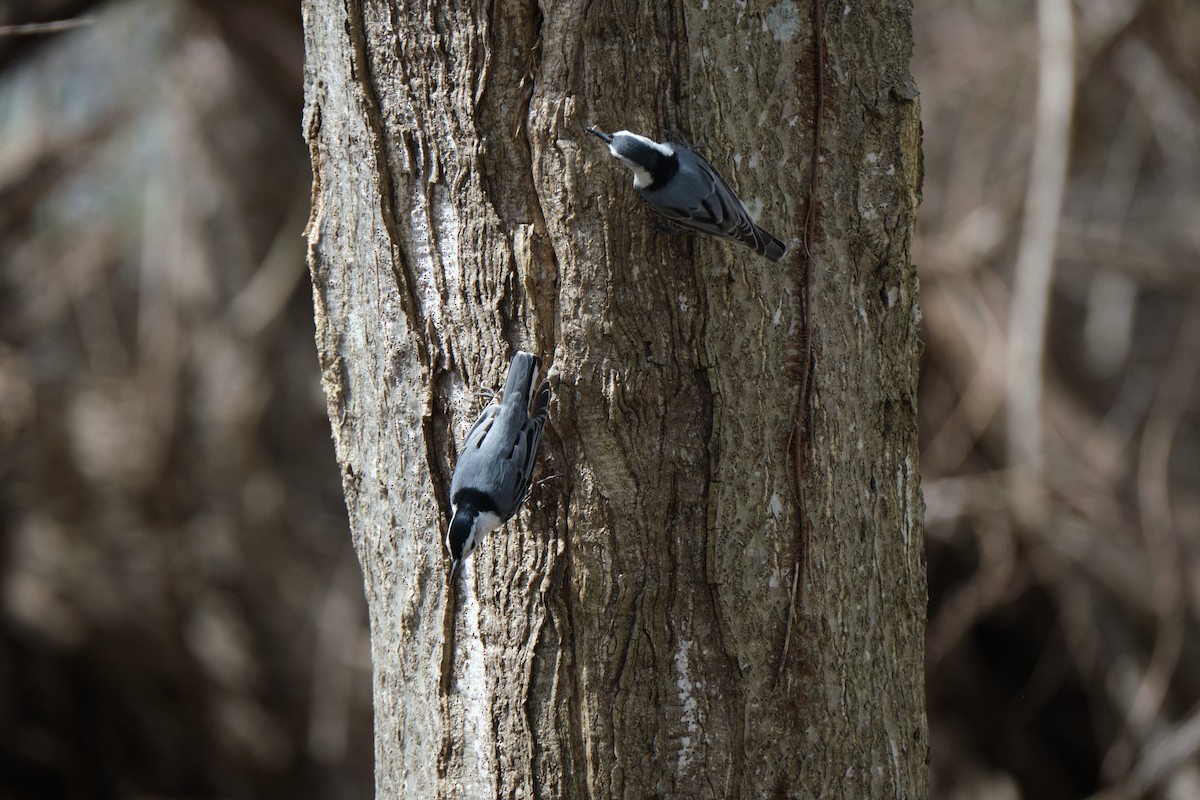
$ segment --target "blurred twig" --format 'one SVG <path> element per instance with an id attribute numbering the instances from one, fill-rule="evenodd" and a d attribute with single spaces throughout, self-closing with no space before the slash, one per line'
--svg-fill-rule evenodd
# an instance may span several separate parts
<path id="1" fill-rule="evenodd" d="M 43 35 L 57 33 L 94 24 L 95 16 L 88 16 L 43 23 L 34 23 L 0 26 L 0 36 Z"/>
<path id="2" fill-rule="evenodd" d="M 1191 399 L 1200 364 L 1200 292 L 1196 291 L 1185 316 L 1148 417 L 1140 448 L 1137 485 L 1144 537 L 1152 574 L 1157 626 L 1152 655 L 1128 706 L 1125 732 L 1112 746 L 1105 761 L 1105 772 L 1111 780 L 1127 771 L 1135 745 L 1148 737 L 1150 728 L 1160 710 L 1172 676 L 1178 665 L 1185 632 L 1187 605 L 1183 588 L 1185 577 L 1183 557 L 1171 509 L 1169 462 L 1173 444 Z"/>
<path id="3" fill-rule="evenodd" d="M 1200 753 L 1200 709 L 1196 709 L 1187 721 L 1165 734 L 1155 739 L 1146 749 L 1146 755 L 1133 770 L 1127 783 L 1129 793 L 1135 797 L 1147 793 L 1174 771 L 1190 761 L 1194 761 Z M 1190 769 L 1195 772 L 1194 763 Z"/>
<path id="4" fill-rule="evenodd" d="M 1026 194 L 1021 238 L 1017 256 L 1009 325 L 1010 342 L 1007 417 L 1008 457 L 1011 464 L 1028 467 L 1025 479 L 1018 477 L 1016 508 L 1031 511 L 1037 520 L 1044 512 L 1039 501 L 1043 462 L 1041 412 L 1044 346 L 1057 232 L 1062 207 L 1069 157 L 1070 125 L 1074 102 L 1075 78 L 1072 11 L 1070 0 L 1038 0 L 1038 94 L 1032 158 Z"/>
<path id="5" fill-rule="evenodd" d="M 235 328 L 246 338 L 256 337 L 280 314 L 302 278 L 306 273 L 302 232 L 309 210 L 309 200 L 305 197 L 296 202 L 280 226 L 263 261 L 249 282 L 230 303 L 229 316 Z"/>

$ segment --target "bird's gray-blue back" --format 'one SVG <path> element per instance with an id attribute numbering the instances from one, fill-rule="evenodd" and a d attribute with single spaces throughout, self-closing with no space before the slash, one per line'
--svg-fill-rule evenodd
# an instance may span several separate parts
<path id="1" fill-rule="evenodd" d="M 460 454 L 451 485 L 451 501 L 455 502 L 460 489 L 466 487 L 485 494 L 496 501 L 496 514 L 507 520 L 518 508 L 528 487 L 530 475 L 546 414 L 545 403 L 541 402 L 534 420 L 529 417 L 529 401 L 532 388 L 537 378 L 539 359 L 531 354 L 519 351 L 514 357 L 503 391 L 489 405 L 469 434 Z"/>

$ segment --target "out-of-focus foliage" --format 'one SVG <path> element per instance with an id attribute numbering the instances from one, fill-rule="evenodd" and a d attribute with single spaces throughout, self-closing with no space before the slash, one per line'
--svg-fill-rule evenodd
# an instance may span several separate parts
<path id="1" fill-rule="evenodd" d="M 1035 123 L 1039 46 L 1037 0 L 1018 2 L 923 0 L 917 3 L 915 74 L 923 96 L 926 179 L 914 259 L 921 274 L 927 345 L 920 400 L 931 586 L 928 681 L 936 795 L 961 798 L 1200 797 L 1200 384 L 1200 5 L 1190 0 L 1092 0 L 1074 3 L 1075 96 L 1068 165 L 1049 308 L 1041 408 L 1045 467 L 1035 475 L 1044 505 L 1032 515 L 1014 488 L 1026 474 L 1005 447 L 1007 354 L 1025 309 L 1009 307 L 1028 185 Z"/>
<path id="2" fill-rule="evenodd" d="M 3 7 L 0 26 L 90 15 L 91 23 L 57 34 L 0 37 L 0 583 L 0 796 L 8 798 L 98 798 L 136 796 L 346 798 L 371 795 L 369 656 L 361 579 L 350 543 L 317 372 L 302 239 L 311 183 L 300 126 L 302 57 L 299 11 L 294 2 L 128 0 L 116 3 L 28 2 Z"/>

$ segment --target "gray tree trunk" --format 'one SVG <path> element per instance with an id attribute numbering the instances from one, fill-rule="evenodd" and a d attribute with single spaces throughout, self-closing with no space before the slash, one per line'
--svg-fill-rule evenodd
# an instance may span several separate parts
<path id="1" fill-rule="evenodd" d="M 377 797 L 740 797 L 923 797 L 927 786 L 922 657 L 926 597 L 916 445 L 917 279 L 908 257 L 920 179 L 918 111 L 909 72 L 910 8 L 886 0 L 826 5 L 819 35 L 808 3 L 493 3 L 305 0 L 307 128 L 314 172 L 313 213 L 307 232 L 321 366 L 349 515 L 370 604 L 375 680 Z M 455 450 L 482 405 L 472 390 L 498 384 L 516 347 L 542 353 L 557 379 L 541 460 L 549 479 L 535 487 L 522 513 L 475 552 L 452 592 L 441 542 Z M 731 245 L 658 233 L 622 169 L 582 129 L 591 124 L 659 136 L 674 127 L 700 140 L 768 228 L 792 245 L 779 265 Z M 811 325 L 805 324 L 806 244 L 811 239 Z M 819 126 L 821 159 L 815 182 L 810 164 Z"/>

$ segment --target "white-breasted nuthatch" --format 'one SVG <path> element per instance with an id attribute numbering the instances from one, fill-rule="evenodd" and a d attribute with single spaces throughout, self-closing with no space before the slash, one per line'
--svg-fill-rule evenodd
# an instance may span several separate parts
<path id="1" fill-rule="evenodd" d="M 623 130 L 609 135 L 593 127 L 586 131 L 605 142 L 611 154 L 633 172 L 635 189 L 655 212 L 678 224 L 716 237 L 741 243 L 773 261 L 779 261 L 787 251 L 786 245 L 759 226 L 752 220 L 745 206 L 707 160 L 689 147 L 674 143 L 660 143 L 638 134 Z"/>
<path id="2" fill-rule="evenodd" d="M 453 560 L 451 578 L 455 575 L 459 566 L 491 531 L 499 527 L 516 513 L 530 486 L 536 455 L 547 417 L 551 394 L 549 382 L 543 382 L 537 390 L 531 414 L 530 401 L 537 380 L 540 360 L 530 353 L 518 351 L 513 358 L 504 387 L 489 403 L 471 429 L 459 454 L 450 487 L 452 518 L 446 534 L 445 545 Z"/>

